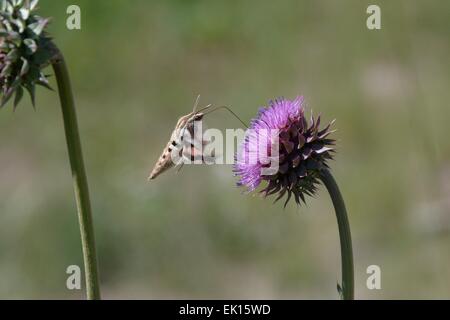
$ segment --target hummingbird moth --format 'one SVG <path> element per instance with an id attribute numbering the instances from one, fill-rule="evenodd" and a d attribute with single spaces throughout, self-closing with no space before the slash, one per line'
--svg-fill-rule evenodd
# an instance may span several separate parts
<path id="1" fill-rule="evenodd" d="M 179 118 L 175 127 L 171 135 L 170 139 L 153 168 L 148 179 L 148 180 L 152 180 L 162 173 L 177 165 L 181 167 L 184 163 L 184 159 L 188 159 L 192 161 L 199 158 L 203 160 L 203 154 L 197 155 L 200 152 L 197 147 L 200 143 L 202 147 L 210 142 L 201 138 L 201 141 L 196 140 L 194 129 L 195 127 L 195 123 L 201 121 L 206 114 L 217 110 L 223 108 L 227 110 L 237 118 L 247 127 L 237 115 L 226 106 L 222 106 L 212 109 L 211 110 L 212 105 L 210 104 L 197 111 L 197 108 L 200 96 L 198 96 L 194 105 L 192 112 Z M 177 152 L 179 160 L 177 164 L 172 157 L 173 152 Z"/>

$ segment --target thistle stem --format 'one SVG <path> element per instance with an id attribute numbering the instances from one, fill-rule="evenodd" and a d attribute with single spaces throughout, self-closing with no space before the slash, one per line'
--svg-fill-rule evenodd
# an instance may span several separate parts
<path id="1" fill-rule="evenodd" d="M 73 180 L 73 184 L 77 207 L 84 263 L 87 299 L 92 300 L 100 299 L 100 290 L 99 286 L 97 262 L 93 224 L 87 179 L 83 159 L 78 127 L 75 106 L 67 67 L 62 54 L 58 51 L 57 57 L 52 63 L 56 78 L 59 93 L 66 138 Z"/>
<path id="2" fill-rule="evenodd" d="M 353 257 L 351 236 L 350 227 L 344 201 L 340 192 L 337 184 L 331 173 L 327 169 L 323 169 L 320 177 L 329 192 L 331 198 L 335 209 L 339 231 L 341 251 L 342 277 L 342 290 L 341 294 L 343 300 L 354 300 L 354 274 Z"/>

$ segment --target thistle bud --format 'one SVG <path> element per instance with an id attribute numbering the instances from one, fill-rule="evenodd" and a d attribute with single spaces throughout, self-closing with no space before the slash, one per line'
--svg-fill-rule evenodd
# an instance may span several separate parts
<path id="1" fill-rule="evenodd" d="M 47 77 L 43 72 L 44 68 L 49 65 L 56 52 L 50 38 L 45 30 L 50 20 L 34 14 L 37 8 L 38 0 L 0 0 L 0 97 L 1 95 L 0 107 L 3 107 L 15 94 L 14 103 L 14 109 L 20 101 L 23 95 L 24 89 L 28 91 L 34 107 L 35 95 L 35 86 L 40 85 L 49 88 Z"/>

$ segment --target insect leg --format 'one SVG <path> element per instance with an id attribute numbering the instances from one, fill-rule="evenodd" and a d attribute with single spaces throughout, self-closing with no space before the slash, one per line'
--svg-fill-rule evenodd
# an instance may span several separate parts
<path id="1" fill-rule="evenodd" d="M 177 173 L 179 173 L 183 167 L 184 165 L 184 161 L 182 161 L 180 165 L 177 165 L 178 169 L 177 167 Z"/>

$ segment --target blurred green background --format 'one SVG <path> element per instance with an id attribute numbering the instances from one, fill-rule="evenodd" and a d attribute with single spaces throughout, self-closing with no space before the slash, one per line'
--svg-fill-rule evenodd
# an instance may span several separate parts
<path id="1" fill-rule="evenodd" d="M 186 166 L 179 174 L 169 172 L 148 183 L 146 177 L 169 137 L 177 118 L 191 110 L 196 94 L 202 94 L 202 103 L 227 104 L 247 122 L 256 114 L 258 108 L 274 97 L 305 95 L 307 108 L 323 114 L 325 120 L 337 119 L 338 156 L 331 165 L 347 203 L 353 233 L 357 298 L 377 299 L 450 298 L 450 147 L 448 123 L 450 115 L 450 76 L 450 1 L 209 1 L 41 0 L 41 15 L 53 17 L 50 31 L 65 55 L 71 72 L 92 198 L 103 294 L 104 298 L 337 298 L 336 284 L 340 278 L 340 253 L 336 222 L 329 197 L 322 188 L 317 196 L 299 209 L 292 202 L 284 211 L 282 204 L 240 194 L 229 166 Z M 0 298 L 82 298 L 82 292 L 65 289 L 67 265 L 82 265 L 81 246 L 67 154 L 57 94 L 46 90 L 38 91 L 36 112 L 26 98 L 14 114 L 10 104 L 0 112 Z M 66 7 L 77 3 L 82 9 L 82 31 L 69 31 L 66 27 Z M 373 264 L 382 267 L 382 290 L 366 289 L 366 267 Z M 366 26 L 368 4 L 379 4 L 382 14 L 382 30 L 370 31 Z M 207 117 L 207 127 L 239 127 L 239 123 L 228 114 L 218 112 Z"/>

